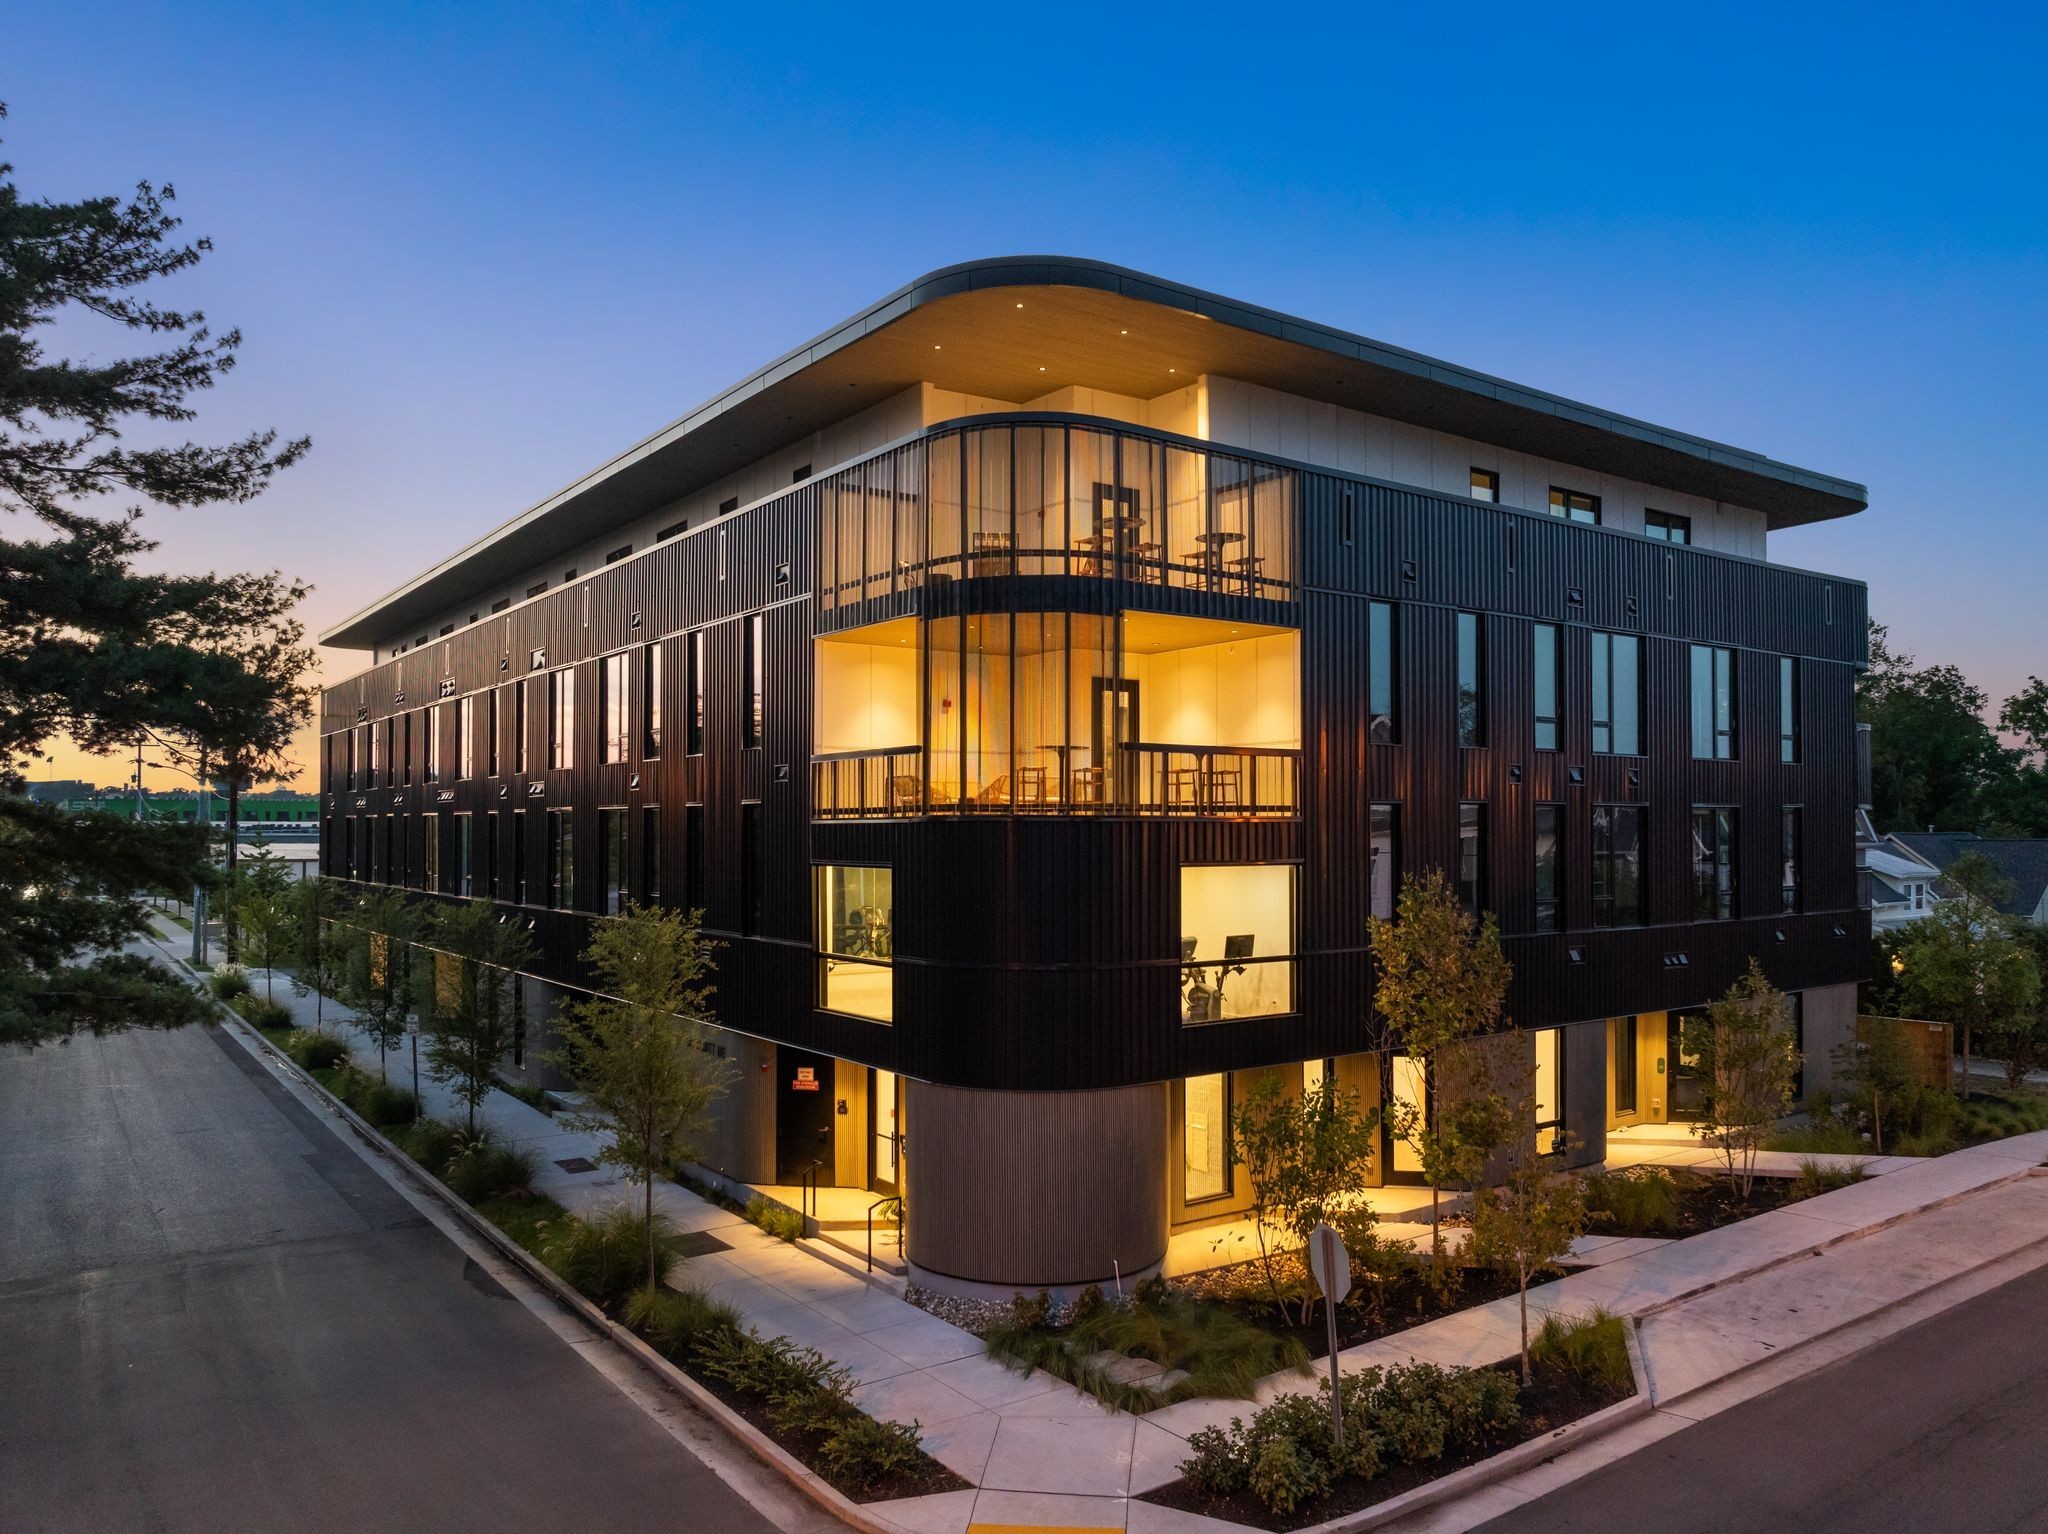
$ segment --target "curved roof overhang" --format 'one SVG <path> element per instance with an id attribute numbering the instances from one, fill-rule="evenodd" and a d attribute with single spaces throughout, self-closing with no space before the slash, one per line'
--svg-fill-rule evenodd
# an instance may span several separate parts
<path id="1" fill-rule="evenodd" d="M 324 644 L 363 649 L 592 540 L 922 381 L 972 395 L 1027 401 L 1070 383 L 1150 399 L 1204 374 L 1218 374 L 1604 472 L 1761 510 L 1774 530 L 1854 513 L 1868 502 L 1864 486 L 1512 383 L 1373 340 L 1100 262 L 1064 257 L 1013 257 L 963 263 L 924 276 L 776 360 L 320 635 Z"/>

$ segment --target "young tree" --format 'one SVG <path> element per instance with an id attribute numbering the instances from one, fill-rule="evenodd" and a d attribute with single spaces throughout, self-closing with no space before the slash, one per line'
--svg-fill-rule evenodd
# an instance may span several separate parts
<path id="1" fill-rule="evenodd" d="M 1276 1075 L 1257 1077 L 1231 1120 L 1232 1156 L 1246 1167 L 1252 1190 L 1251 1211 L 1264 1268 L 1277 1310 L 1286 1315 L 1267 1238 L 1269 1228 L 1284 1238 L 1292 1249 L 1305 1249 L 1311 1232 L 1325 1221 L 1338 1229 L 1354 1256 L 1363 1256 L 1374 1239 L 1374 1211 L 1360 1196 L 1378 1148 L 1380 1114 L 1362 1106 L 1356 1093 L 1341 1090 L 1332 1076 L 1299 1093 L 1290 1092 Z M 1299 1319 L 1304 1326 L 1313 1318 L 1314 1292 L 1304 1298 Z"/>
<path id="2" fill-rule="evenodd" d="M 1955 860 L 1942 879 L 1942 896 L 1931 913 L 1913 925 L 1899 954 L 1903 967 L 1898 979 L 1906 1003 L 1930 1018 L 1951 1022 L 1961 1029 L 1964 1099 L 1972 1093 L 1970 1071 L 1974 1031 L 2031 1011 L 2041 998 L 2042 980 L 2030 949 L 2016 937 L 2014 922 L 1999 911 L 1999 904 L 2010 896 L 2012 886 L 1982 854 L 1970 853 Z"/>
<path id="3" fill-rule="evenodd" d="M 1467 1258 L 1516 1280 L 1519 1296 L 1521 1381 L 1526 1388 L 1534 1382 L 1530 1366 L 1527 1290 L 1533 1277 L 1563 1261 L 1586 1226 L 1583 1185 L 1575 1178 L 1561 1173 L 1560 1157 L 1537 1155 L 1532 1136 L 1515 1141 L 1507 1176 L 1499 1186 L 1475 1191 Z M 1521 1117 L 1532 1117 L 1533 1099 L 1524 1099 Z"/>
<path id="4" fill-rule="evenodd" d="M 379 888 L 366 891 L 355 907 L 347 932 L 343 998 L 355 1012 L 358 1025 L 377 1043 L 380 1053 L 380 1079 L 388 1079 L 388 1053 L 403 1043 L 408 1017 L 420 1005 L 421 989 L 412 949 L 420 934 L 421 916 L 413 902 L 400 890 Z"/>
<path id="5" fill-rule="evenodd" d="M 294 994 L 303 997 L 311 993 L 316 1002 L 316 1028 L 324 1030 L 324 997 L 342 986 L 347 953 L 346 930 L 337 923 L 348 915 L 348 901 L 340 885 L 318 876 L 299 880 L 291 888 L 293 915 L 291 939 L 294 968 L 291 981 Z"/>
<path id="6" fill-rule="evenodd" d="M 1702 1133 L 1721 1142 L 1729 1176 L 1746 1201 L 1754 1186 L 1756 1155 L 1776 1121 L 1790 1109 L 1800 1058 L 1790 1028 L 1786 998 L 1770 983 L 1753 957 L 1744 976 L 1721 998 L 1710 1004 L 1703 1017 L 1688 1017 L 1681 1026 L 1681 1051 L 1697 1061 L 1701 1097 L 1699 1122 Z"/>
<path id="7" fill-rule="evenodd" d="M 1858 1037 L 1838 1046 L 1833 1054 L 1840 1080 L 1864 1100 L 1871 1115 L 1874 1151 L 1883 1154 L 1883 1128 L 1887 1106 L 1897 1109 L 1915 1086 L 1914 1061 L 1899 1018 L 1871 1016 L 1858 1019 Z"/>
<path id="8" fill-rule="evenodd" d="M 1427 1107 L 1402 1106 L 1389 1113 L 1390 1128 L 1416 1150 L 1432 1192 L 1432 1254 L 1434 1275 L 1443 1282 L 1448 1272 L 1439 1220 L 1443 1188 L 1474 1183 L 1512 1125 L 1509 1106 L 1490 1081 L 1481 1054 L 1466 1047 L 1498 1025 L 1512 971 L 1500 948 L 1497 922 L 1491 913 L 1476 922 L 1438 871 L 1403 878 L 1394 921 L 1371 918 L 1368 933 L 1375 970 L 1374 1006 L 1396 1045 L 1423 1068 Z"/>
<path id="9" fill-rule="evenodd" d="M 511 1046 L 515 1014 L 514 990 L 520 971 L 531 963 L 534 949 L 520 920 L 497 913 L 489 903 L 465 902 L 445 910 L 435 923 L 435 935 L 447 954 L 435 956 L 448 981 L 436 987 L 435 1028 L 427 1050 L 434 1079 L 450 1086 L 467 1110 L 467 1128 L 474 1135 L 476 1108 L 491 1093 L 496 1065 Z"/>
<path id="10" fill-rule="evenodd" d="M 295 908 L 286 890 L 254 887 L 248 889 L 231 907 L 231 919 L 247 936 L 248 956 L 265 969 L 265 1000 L 274 1001 L 274 971 L 293 951 L 293 929 Z"/>
<path id="11" fill-rule="evenodd" d="M 287 737 L 307 717 L 309 652 L 291 612 L 307 588 L 274 575 L 158 575 L 136 567 L 152 546 L 137 530 L 142 502 L 181 508 L 251 500 L 308 447 L 264 432 L 220 446 L 178 441 L 166 429 L 194 418 L 194 398 L 234 364 L 238 333 L 212 337 L 201 314 L 159 307 L 137 291 L 197 264 L 208 242 L 176 243 L 170 188 L 71 202 L 25 199 L 0 163 L 0 525 L 0 782 L 0 1018 L 0 1034 L 32 1041 L 143 1014 L 150 975 L 81 954 L 116 947 L 145 928 L 133 890 L 183 891 L 206 882 L 206 836 L 201 828 L 68 815 L 4 790 L 59 735 L 90 751 L 131 750 L 139 739 L 202 738 L 213 707 L 229 703 L 266 738 Z M 48 357 L 37 334 L 61 323 L 65 337 L 88 337 L 95 320 L 166 345 L 134 356 Z M 180 982 L 160 971 L 159 1001 L 179 1013 Z M 87 509 L 111 495 L 131 502 L 109 519 Z M 127 447 L 122 433 L 139 423 L 155 445 Z M 19 519 L 38 525 L 42 537 L 16 533 Z M 259 654 L 271 663 L 260 676 L 249 661 Z"/>
<path id="12" fill-rule="evenodd" d="M 657 1283 L 652 1189 L 657 1174 L 688 1150 L 725 1078 L 724 1067 L 703 1048 L 702 1023 L 709 1015 L 714 944 L 700 935 L 700 914 L 635 906 L 618 918 L 596 921 L 585 957 L 594 972 L 598 993 L 566 1010 L 560 1046 L 547 1057 L 575 1083 L 584 1101 L 581 1109 L 564 1117 L 571 1127 L 605 1132 L 609 1137 L 599 1159 L 620 1166 L 644 1186 L 649 1287 Z"/>

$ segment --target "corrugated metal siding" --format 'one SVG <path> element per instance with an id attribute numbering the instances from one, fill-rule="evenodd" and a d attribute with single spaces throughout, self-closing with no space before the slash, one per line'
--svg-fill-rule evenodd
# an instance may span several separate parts
<path id="1" fill-rule="evenodd" d="M 511 773 L 509 693 L 501 706 L 501 777 L 454 782 L 453 708 L 445 710 L 442 780 L 413 785 L 339 788 L 340 751 L 323 751 L 330 872 L 342 871 L 352 814 L 399 815 L 415 882 L 423 860 L 421 812 L 500 814 L 497 868 L 510 879 L 514 810 L 526 809 L 526 863 L 536 892 L 546 879 L 545 809 L 573 813 L 579 906 L 599 900 L 598 810 L 660 806 L 664 898 L 680 905 L 688 872 L 685 806 L 703 805 L 706 925 L 723 937 L 717 1008 L 726 1026 L 953 1085 L 1057 1088 L 1111 1085 L 1343 1053 L 1374 1046 L 1366 943 L 1369 804 L 1398 803 L 1403 869 L 1452 864 L 1461 799 L 1488 804 L 1487 882 L 1517 972 L 1510 1010 L 1523 1027 L 1694 1004 L 1723 990 L 1753 953 L 1787 989 L 1860 979 L 1867 944 L 1853 870 L 1853 676 L 1864 655 L 1864 588 L 1851 583 L 1326 473 L 1301 476 L 1303 590 L 1297 604 L 1066 576 L 939 582 L 823 612 L 811 601 L 813 485 L 697 531 L 326 689 L 321 717 L 330 731 L 532 676 L 527 775 Z M 1138 608 L 1301 625 L 1304 678 L 1302 816 L 1297 823 L 1011 818 L 812 824 L 807 806 L 812 633 L 907 613 Z M 1178 1022 L 1178 869 L 1217 860 L 1299 863 L 1298 1014 L 1187 1029 Z M 898 1020 L 892 1028 L 814 1011 L 809 865 L 826 860 L 894 866 Z M 597 762 L 598 657 L 659 639 L 664 645 L 665 747 L 659 761 Z M 1645 929 L 1590 933 L 1592 805 L 1626 800 L 1649 806 Z M 1644 757 L 1591 755 L 1589 634 L 1600 627 L 1644 636 Z M 1690 924 L 1688 823 L 1695 802 L 1740 806 L 1745 921 Z M 1688 737 L 1686 644 L 1697 639 L 1737 647 L 1741 760 L 1694 762 Z M 1369 745 L 1363 691 L 1371 598 L 1397 603 L 1399 741 Z M 1533 934 L 1532 806 L 1566 805 L 1565 935 Z M 1461 750 L 1455 734 L 1455 611 L 1484 614 L 1485 745 Z M 545 673 L 528 670 L 533 650 L 577 672 L 579 730 L 574 768 L 545 770 Z M 1560 624 L 1560 752 L 1533 750 L 1530 631 L 1537 621 Z M 1805 808 L 1806 915 L 1773 915 L 1780 807 Z M 741 746 L 743 622 L 762 612 L 766 706 L 761 746 Z M 533 910 L 544 975 L 576 979 L 589 916 Z M 1776 762 L 1776 656 L 1801 656 L 1804 762 Z M 705 752 L 685 755 L 685 634 L 705 632 Z M 742 817 L 757 803 L 765 878 L 759 932 L 745 934 Z M 636 653 L 632 738 L 640 738 Z"/>

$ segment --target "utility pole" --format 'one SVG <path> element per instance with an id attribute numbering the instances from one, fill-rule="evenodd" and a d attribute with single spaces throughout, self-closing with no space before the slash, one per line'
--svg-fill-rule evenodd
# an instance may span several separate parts
<path id="1" fill-rule="evenodd" d="M 207 893 L 203 884 L 195 884 L 193 904 L 194 915 L 193 930 L 193 959 L 196 965 L 204 968 L 208 963 L 206 934 L 207 912 Z M 198 795 L 196 802 L 198 821 L 207 836 L 211 837 L 211 795 L 205 754 L 202 748 L 198 765 Z"/>

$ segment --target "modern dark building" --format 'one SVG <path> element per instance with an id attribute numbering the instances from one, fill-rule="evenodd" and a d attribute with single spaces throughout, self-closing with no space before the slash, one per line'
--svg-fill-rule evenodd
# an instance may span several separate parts
<path id="1" fill-rule="evenodd" d="M 1724 991 L 1753 956 L 1796 999 L 1813 1074 L 1850 1029 L 1869 938 L 1856 867 L 1853 681 L 1866 656 L 1863 585 L 1769 562 L 1770 532 L 1861 510 L 1863 487 L 1265 310 L 1092 261 L 1027 257 L 946 268 L 888 296 L 420 575 L 322 638 L 372 652 L 372 668 L 325 691 L 322 818 L 326 872 L 520 907 L 541 947 L 536 983 L 574 984 L 590 922 L 632 900 L 698 907 L 721 940 L 717 1043 L 739 1067 L 704 1159 L 734 1182 L 905 1190 L 911 1268 L 934 1286 L 1068 1284 L 1147 1272 L 1174 1231 L 1241 1212 L 1249 1190 L 1225 1154 L 1230 1107 L 1258 1072 L 1297 1082 L 1331 1071 L 1375 1100 L 1415 1097 L 1418 1075 L 1375 1021 L 1366 927 L 1407 870 L 1442 869 L 1506 934 L 1517 1050 L 1533 1058 L 1541 1128 L 1598 1162 L 1610 1130 L 1683 1116 L 1695 1098 L 1675 1019 Z M 1405 1146 L 1387 1145 L 1381 1176 L 1417 1177 Z"/>

